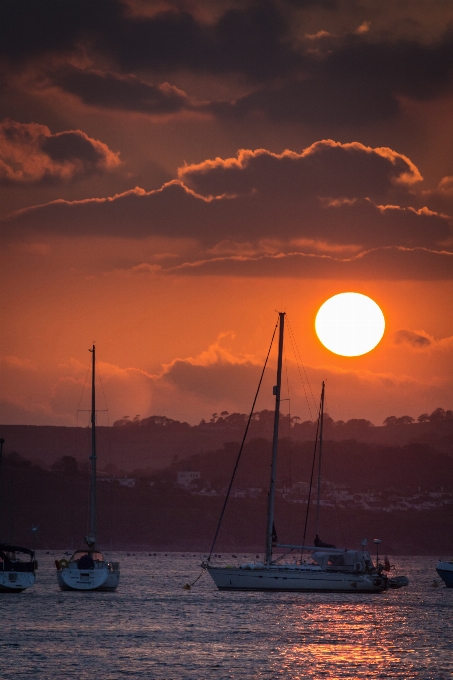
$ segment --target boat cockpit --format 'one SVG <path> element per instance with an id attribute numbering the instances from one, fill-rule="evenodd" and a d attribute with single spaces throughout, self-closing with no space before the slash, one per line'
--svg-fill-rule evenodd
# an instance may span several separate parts
<path id="1" fill-rule="evenodd" d="M 37 562 L 34 558 L 34 551 L 27 548 L 5 544 L 0 544 L 0 571 L 34 572 L 37 568 Z M 28 555 L 29 559 L 25 561 L 21 558 L 26 555 Z"/>
<path id="2" fill-rule="evenodd" d="M 104 563 L 104 557 L 102 553 L 98 551 L 82 549 L 74 552 L 69 561 L 70 564 L 76 562 L 79 569 L 91 569 L 95 568 L 96 563 Z"/>

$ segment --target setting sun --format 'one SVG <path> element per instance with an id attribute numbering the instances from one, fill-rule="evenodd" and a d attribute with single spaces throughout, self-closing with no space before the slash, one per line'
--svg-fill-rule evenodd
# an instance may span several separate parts
<path id="1" fill-rule="evenodd" d="M 317 335 L 322 344 L 333 353 L 344 356 L 358 356 L 367 353 L 376 347 L 384 334 L 385 326 L 385 318 L 379 306 L 370 298 L 362 294 L 351 292 L 346 292 L 334 296 L 328 299 L 319 309 L 316 317 L 315 326 Z"/>

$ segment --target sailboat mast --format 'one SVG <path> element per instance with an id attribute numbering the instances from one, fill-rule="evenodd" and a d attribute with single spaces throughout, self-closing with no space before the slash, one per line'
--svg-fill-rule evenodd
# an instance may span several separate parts
<path id="1" fill-rule="evenodd" d="M 90 501 L 90 532 L 89 537 L 92 542 L 94 547 L 96 536 L 96 459 L 96 412 L 95 389 L 95 344 L 89 352 L 92 352 L 92 391 L 91 414 L 91 454 L 90 459 L 92 464 L 91 467 L 91 478 Z"/>
<path id="2" fill-rule="evenodd" d="M 324 405 L 324 398 L 325 384 L 323 381 L 322 386 L 320 408 L 320 417 L 319 440 L 318 467 L 317 492 L 317 498 L 316 521 L 316 536 L 319 537 L 319 510 L 320 506 L 321 484 L 321 473 L 322 453 L 323 431 Z"/>
<path id="3" fill-rule="evenodd" d="M 268 501 L 268 519 L 266 537 L 266 564 L 269 565 L 272 560 L 272 548 L 274 529 L 275 480 L 276 480 L 276 471 L 278 444 L 279 423 L 280 413 L 280 402 L 282 367 L 284 328 L 285 313 L 279 313 L 279 338 L 278 353 L 277 376 L 277 383 L 273 390 L 275 397 L 275 406 L 273 436 L 272 453 L 271 474 Z"/>

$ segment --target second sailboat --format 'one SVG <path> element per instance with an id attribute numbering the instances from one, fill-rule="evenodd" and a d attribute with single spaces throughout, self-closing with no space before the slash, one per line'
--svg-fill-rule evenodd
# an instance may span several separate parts
<path id="1" fill-rule="evenodd" d="M 96 404 L 95 381 L 96 364 L 95 359 L 95 344 L 90 350 L 92 356 L 91 439 L 91 476 L 90 499 L 89 532 L 85 539 L 87 547 L 75 551 L 68 561 L 64 558 L 56 562 L 58 584 L 61 590 L 94 591 L 115 591 L 119 583 L 120 573 L 118 562 L 106 562 L 102 553 L 97 547 L 96 543 L 97 525 L 96 490 Z"/>

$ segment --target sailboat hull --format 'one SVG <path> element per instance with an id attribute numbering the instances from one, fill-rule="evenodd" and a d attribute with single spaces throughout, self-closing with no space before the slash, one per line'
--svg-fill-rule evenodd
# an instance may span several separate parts
<path id="1" fill-rule="evenodd" d="M 444 582 L 447 588 L 453 588 L 453 560 L 447 561 L 440 560 L 437 565 L 436 570 L 437 572 Z"/>
<path id="2" fill-rule="evenodd" d="M 75 566 L 70 565 L 69 567 L 57 571 L 57 579 L 60 589 L 64 591 L 91 591 L 114 592 L 118 586 L 120 575 L 119 569 L 112 571 L 108 566 L 92 569 L 80 569 Z"/>
<path id="3" fill-rule="evenodd" d="M 22 572 L 5 570 L 7 571 L 0 571 L 0 592 L 20 592 L 34 585 L 36 578 L 34 572 Z"/>
<path id="4" fill-rule="evenodd" d="M 218 590 L 267 591 L 300 592 L 327 592 L 376 593 L 383 592 L 387 587 L 387 580 L 385 576 L 371 574 L 357 573 L 327 572 L 321 569 L 317 570 L 301 569 L 289 567 L 276 567 L 272 566 L 256 568 L 240 568 L 206 567 Z"/>

